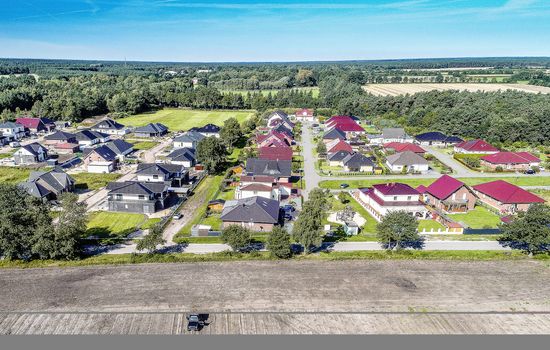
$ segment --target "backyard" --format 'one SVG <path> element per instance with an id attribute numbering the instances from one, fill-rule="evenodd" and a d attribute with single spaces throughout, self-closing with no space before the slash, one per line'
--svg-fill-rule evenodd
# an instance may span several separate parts
<path id="1" fill-rule="evenodd" d="M 11 167 L 0 167 L 0 183 L 8 183 L 15 184 L 27 180 L 32 169 L 25 168 Z"/>
<path id="2" fill-rule="evenodd" d="M 142 214 L 127 213 L 98 211 L 99 212 L 94 212 L 89 215 L 86 236 L 94 236 L 102 238 L 112 238 L 110 237 L 122 238 L 140 228 L 147 229 L 159 221 L 159 219 L 148 219 L 146 215 Z"/>
<path id="3" fill-rule="evenodd" d="M 240 122 L 246 120 L 255 112 L 242 110 L 236 111 L 215 111 L 183 109 L 166 108 L 155 112 L 145 113 L 128 117 L 118 120 L 122 124 L 136 127 L 143 126 L 149 123 L 161 123 L 165 125 L 172 131 L 187 130 L 193 127 L 198 127 L 203 126 L 209 123 L 215 124 L 221 126 L 225 120 L 234 117 Z"/>
<path id="4" fill-rule="evenodd" d="M 501 222 L 500 217 L 482 206 L 477 205 L 475 209 L 466 213 L 454 214 L 449 214 L 449 217 L 455 221 L 463 223 L 474 229 L 491 228 L 496 228 Z"/>
<path id="5" fill-rule="evenodd" d="M 98 174 L 100 173 L 76 173 L 74 174 L 70 174 L 71 177 L 75 179 L 77 187 L 82 189 L 95 190 L 106 186 L 109 182 L 113 182 L 120 178 L 122 175 L 114 173 Z"/>

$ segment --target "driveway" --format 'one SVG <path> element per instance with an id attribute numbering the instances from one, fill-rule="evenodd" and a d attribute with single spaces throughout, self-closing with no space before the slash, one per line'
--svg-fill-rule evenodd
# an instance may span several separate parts
<path id="1" fill-rule="evenodd" d="M 453 158 L 453 156 L 449 154 L 444 152 L 437 148 L 432 146 L 423 146 L 426 150 L 441 162 L 451 168 L 457 177 L 468 177 L 477 174 L 476 172 L 468 168 Z"/>
<path id="2" fill-rule="evenodd" d="M 319 187 L 319 182 L 323 179 L 319 175 L 315 169 L 315 162 L 316 160 L 313 154 L 313 147 L 316 147 L 313 143 L 311 129 L 311 124 L 305 122 L 302 129 L 302 154 L 304 158 L 304 173 L 305 189 L 302 193 L 305 201 L 307 200 L 309 192 L 314 188 Z"/>

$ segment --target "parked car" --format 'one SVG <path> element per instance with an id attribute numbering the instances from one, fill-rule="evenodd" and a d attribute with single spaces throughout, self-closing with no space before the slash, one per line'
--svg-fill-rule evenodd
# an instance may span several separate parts
<path id="1" fill-rule="evenodd" d="M 294 212 L 295 210 L 295 209 L 292 205 L 288 204 L 283 206 L 282 207 L 283 211 L 288 212 Z"/>
<path id="2" fill-rule="evenodd" d="M 21 144 L 19 142 L 13 141 L 15 142 L 11 142 L 9 143 L 10 147 L 14 148 L 21 147 Z"/>
<path id="3" fill-rule="evenodd" d="M 198 314 L 191 314 L 186 317 L 188 321 L 187 330 L 190 331 L 200 331 L 201 329 L 204 325 L 204 323 L 200 318 Z"/>
<path id="4" fill-rule="evenodd" d="M 178 220 L 182 218 L 183 216 L 182 214 L 178 213 L 177 213 L 173 215 L 173 219 Z"/>
<path id="5" fill-rule="evenodd" d="M 342 183 L 341 185 L 340 183 L 340 188 L 343 189 L 350 187 L 348 186 L 350 185 L 346 183 Z"/>
<path id="6" fill-rule="evenodd" d="M 531 175 L 536 173 L 533 169 L 529 169 L 525 171 L 524 170 L 524 174 L 529 174 Z"/>

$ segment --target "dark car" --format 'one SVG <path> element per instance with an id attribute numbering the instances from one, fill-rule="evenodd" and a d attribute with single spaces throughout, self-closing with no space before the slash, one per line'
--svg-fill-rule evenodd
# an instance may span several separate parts
<path id="1" fill-rule="evenodd" d="M 340 188 L 344 189 L 349 187 L 349 184 L 345 183 L 341 183 L 343 184 L 340 184 Z"/>
<path id="2" fill-rule="evenodd" d="M 205 323 L 200 319 L 199 314 L 191 314 L 187 316 L 188 323 L 187 328 L 188 331 L 200 331 L 202 327 Z"/>
<path id="3" fill-rule="evenodd" d="M 295 208 L 291 205 L 284 205 L 283 207 L 282 205 L 282 210 L 286 212 L 294 212 L 295 210 Z"/>
<path id="4" fill-rule="evenodd" d="M 529 174 L 531 175 L 536 173 L 533 169 L 529 169 L 525 171 L 524 174 Z"/>
<path id="5" fill-rule="evenodd" d="M 284 215 L 285 220 L 290 221 L 293 219 L 292 215 L 287 213 L 287 214 Z"/>

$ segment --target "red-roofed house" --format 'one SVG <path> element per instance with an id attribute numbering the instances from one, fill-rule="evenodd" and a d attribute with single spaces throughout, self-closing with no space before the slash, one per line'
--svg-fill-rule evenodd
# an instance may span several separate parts
<path id="1" fill-rule="evenodd" d="M 456 153 L 477 154 L 492 154 L 500 151 L 495 147 L 483 140 L 477 139 L 476 140 L 464 141 L 459 143 L 454 146 L 454 150 Z"/>
<path id="2" fill-rule="evenodd" d="M 353 151 L 352 147 L 346 142 L 343 140 L 337 139 L 330 142 L 326 145 L 327 150 L 327 154 L 331 154 L 340 151 L 345 151 L 349 153 L 352 153 Z"/>
<path id="3" fill-rule="evenodd" d="M 272 131 L 267 134 L 263 135 L 264 134 L 257 134 L 256 139 L 258 147 L 267 147 L 278 146 L 281 142 L 286 144 L 287 146 L 291 145 L 293 140 L 287 134 Z"/>
<path id="4" fill-rule="evenodd" d="M 262 159 L 279 160 L 292 160 L 293 155 L 293 151 L 291 147 L 285 146 L 287 147 L 259 147 L 259 153 L 258 158 Z"/>
<path id="5" fill-rule="evenodd" d="M 420 193 L 416 190 L 408 185 L 400 183 L 389 183 L 373 185 L 373 187 L 360 189 L 353 194 L 353 197 L 368 211 L 372 214 L 374 218 L 380 221 L 384 215 L 391 211 L 403 210 L 408 212 L 418 218 L 428 218 L 429 212 L 420 199 Z"/>
<path id="6" fill-rule="evenodd" d="M 541 160 L 528 152 L 499 152 L 493 154 L 487 155 L 480 158 L 481 165 L 490 169 L 495 170 L 499 166 L 506 170 L 517 170 L 522 171 L 530 169 L 535 166 L 540 166 Z"/>
<path id="7" fill-rule="evenodd" d="M 34 133 L 39 132 L 43 132 L 41 131 L 47 132 L 51 131 L 55 129 L 55 123 L 51 120 L 47 118 L 38 118 L 26 117 L 16 118 L 16 123 L 23 125 L 27 129 Z"/>
<path id="8" fill-rule="evenodd" d="M 545 200 L 519 187 L 502 180 L 494 181 L 473 186 L 474 193 L 477 195 L 480 201 L 496 209 L 503 215 L 513 214 L 519 211 L 526 211 L 533 203 L 544 203 Z"/>
<path id="9" fill-rule="evenodd" d="M 295 113 L 296 119 L 302 121 L 313 121 L 314 119 L 314 111 L 311 109 L 304 108 L 304 109 L 297 110 Z"/>
<path id="10" fill-rule="evenodd" d="M 337 128 L 345 133 L 347 137 L 351 137 L 355 135 L 362 134 L 366 133 L 364 129 L 351 117 L 347 116 L 334 116 L 329 119 L 325 124 L 327 131 L 334 128 Z"/>
<path id="11" fill-rule="evenodd" d="M 401 152 L 410 151 L 417 154 L 422 155 L 426 153 L 426 152 L 423 148 L 416 144 L 412 143 L 411 143 L 390 142 L 383 145 L 384 149 L 386 150 L 390 150 L 397 153 Z"/>
<path id="12" fill-rule="evenodd" d="M 449 213 L 464 212 L 475 209 L 476 197 L 468 187 L 462 182 L 448 175 L 443 175 L 426 188 L 423 194 L 424 202 L 429 205 L 437 209 Z"/>

